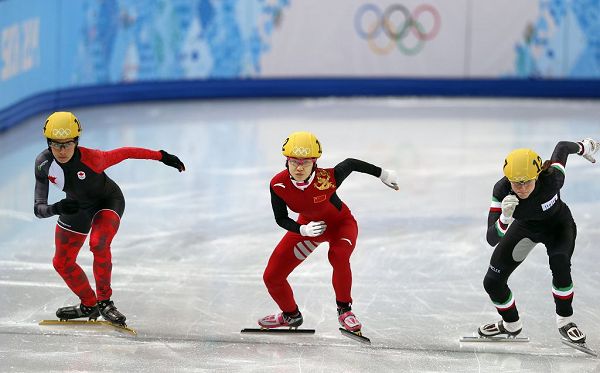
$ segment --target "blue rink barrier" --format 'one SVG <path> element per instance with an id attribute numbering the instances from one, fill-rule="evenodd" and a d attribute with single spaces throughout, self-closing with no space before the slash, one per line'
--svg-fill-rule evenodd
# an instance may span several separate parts
<path id="1" fill-rule="evenodd" d="M 454 97 L 495 97 L 594 99 L 600 98 L 600 80 L 546 79 L 410 79 L 388 78 L 373 79 L 367 78 L 301 78 L 297 79 L 229 79 L 158 81 L 82 87 L 40 93 L 29 97 L 0 111 L 0 131 L 5 130 L 36 114 L 47 113 L 58 110 L 69 110 L 74 107 L 129 102 L 160 100 L 244 98 L 263 98 L 376 96 L 431 96 Z"/>

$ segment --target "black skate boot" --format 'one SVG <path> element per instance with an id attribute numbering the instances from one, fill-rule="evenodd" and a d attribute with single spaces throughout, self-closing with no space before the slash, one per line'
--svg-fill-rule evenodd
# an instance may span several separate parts
<path id="1" fill-rule="evenodd" d="M 571 322 L 566 325 L 560 328 L 559 327 L 559 332 L 564 339 L 570 342 L 577 344 L 584 344 L 586 339 L 585 334 L 579 329 L 575 323 Z"/>
<path id="2" fill-rule="evenodd" d="M 99 301 L 97 304 L 100 313 L 105 320 L 115 324 L 125 325 L 126 317 L 121 313 L 117 309 L 114 305 L 113 301 L 109 299 L 107 300 Z"/>
<path id="3" fill-rule="evenodd" d="M 56 315 L 61 321 L 73 319 L 86 317 L 90 320 L 96 320 L 100 315 L 98 308 L 96 305 L 89 307 L 82 304 L 78 306 L 72 306 L 62 307 L 57 310 Z"/>
<path id="4" fill-rule="evenodd" d="M 517 336 L 522 330 L 522 328 L 512 332 L 507 330 L 504 326 L 503 320 L 500 320 L 499 322 L 488 324 L 483 325 L 478 328 L 478 332 L 481 337 L 504 336 L 508 338 L 513 338 Z"/>

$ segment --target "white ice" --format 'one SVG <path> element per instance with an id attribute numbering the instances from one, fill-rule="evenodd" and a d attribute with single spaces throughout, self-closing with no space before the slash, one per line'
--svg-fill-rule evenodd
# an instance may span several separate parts
<path id="1" fill-rule="evenodd" d="M 139 334 L 133 338 L 108 329 L 40 327 L 38 321 L 53 318 L 56 308 L 78 302 L 52 268 L 54 219 L 36 219 L 33 214 L 34 159 L 46 147 L 41 130 L 44 114 L 0 135 L 0 359 L 1 371 L 124 371 L 359 372 L 407 371 L 414 372 L 590 372 L 600 368 L 600 361 L 561 344 L 556 327 L 547 255 L 543 246 L 536 248 L 510 279 L 529 343 L 510 344 L 459 344 L 459 337 L 472 334 L 479 324 L 499 319 L 481 284 L 492 252 L 484 239 L 493 184 L 500 178 L 504 157 L 512 148 L 532 147 L 546 160 L 558 141 L 600 136 L 600 103 L 579 101 L 370 98 L 366 99 L 327 99 L 157 102 L 74 109 L 84 126 L 81 145 L 101 149 L 135 146 L 166 150 L 179 156 L 188 168 L 182 175 L 156 161 L 127 160 L 107 172 L 122 188 L 128 205 L 113 246 L 113 300 Z M 274 223 L 267 182 L 285 166 L 280 145 L 290 132 L 308 129 L 318 135 L 325 152 L 318 165 L 330 168 L 349 156 L 399 171 L 400 191 L 393 191 L 371 176 L 353 173 L 338 191 L 359 222 L 359 242 L 352 257 L 354 309 L 373 345 L 367 347 L 339 334 L 326 245 L 321 246 L 289 277 L 307 327 L 318 330 L 314 336 L 241 335 L 239 329 L 256 326 L 256 319 L 277 310 L 261 279 L 269 255 L 284 232 Z M 572 209 L 579 230 L 572 268 L 575 288 L 574 319 L 588 336 L 588 346 L 600 350 L 599 250 L 600 167 L 574 155 L 569 158 L 562 197 Z M 78 259 L 91 279 L 91 255 L 86 243 Z M 61 192 L 51 190 L 51 202 L 63 197 Z"/>

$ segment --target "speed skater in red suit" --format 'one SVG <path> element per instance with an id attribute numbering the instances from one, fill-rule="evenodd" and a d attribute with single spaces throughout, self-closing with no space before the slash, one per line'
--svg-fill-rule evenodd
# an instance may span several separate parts
<path id="1" fill-rule="evenodd" d="M 321 145 L 315 135 L 309 132 L 294 132 L 286 139 L 281 150 L 286 159 L 286 169 L 274 176 L 270 182 L 271 204 L 277 224 L 287 231 L 272 253 L 264 272 L 263 279 L 269 293 L 280 308 L 281 312 L 261 318 L 258 322 L 261 328 L 271 328 L 284 327 L 296 328 L 304 322 L 287 279 L 288 275 L 299 265 L 323 242 L 329 242 L 328 260 L 333 268 L 332 282 L 336 297 L 338 321 L 343 328 L 354 333 L 359 333 L 362 326 L 352 310 L 352 299 L 351 295 L 352 277 L 350 262 L 350 257 L 355 247 L 358 233 L 357 223 L 347 205 L 341 201 L 336 192 L 344 180 L 354 171 L 368 174 L 380 178 L 383 183 L 392 189 L 399 190 L 396 173 L 357 159 L 348 158 L 332 168 L 319 168 L 316 163 L 322 152 Z M 288 208 L 299 214 L 296 222 L 288 216 Z"/>

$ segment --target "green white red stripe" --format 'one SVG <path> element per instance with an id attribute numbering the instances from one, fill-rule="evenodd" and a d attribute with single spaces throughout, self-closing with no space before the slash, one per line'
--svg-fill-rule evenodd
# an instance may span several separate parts
<path id="1" fill-rule="evenodd" d="M 572 282 L 569 286 L 561 288 L 558 288 L 553 285 L 552 290 L 553 296 L 560 299 L 569 299 L 573 297 L 574 293 L 574 288 Z"/>
<path id="2" fill-rule="evenodd" d="M 496 199 L 497 198 L 492 197 L 491 205 L 490 208 L 490 212 L 501 212 L 501 202 Z"/>
<path id="3" fill-rule="evenodd" d="M 551 167 L 553 167 L 557 169 L 563 173 L 563 174 L 567 174 L 565 172 L 565 167 L 560 163 L 556 162 L 551 164 Z"/>
<path id="4" fill-rule="evenodd" d="M 515 305 L 515 301 L 513 297 L 512 292 L 510 292 L 509 297 L 507 301 L 503 303 L 498 303 L 494 302 L 495 307 L 499 310 L 497 311 L 504 311 L 509 309 Z"/>
<path id="5" fill-rule="evenodd" d="M 503 224 L 499 219 L 495 222 L 495 227 L 499 237 L 503 237 L 506 233 L 508 229 L 509 225 L 507 225 Z"/>

